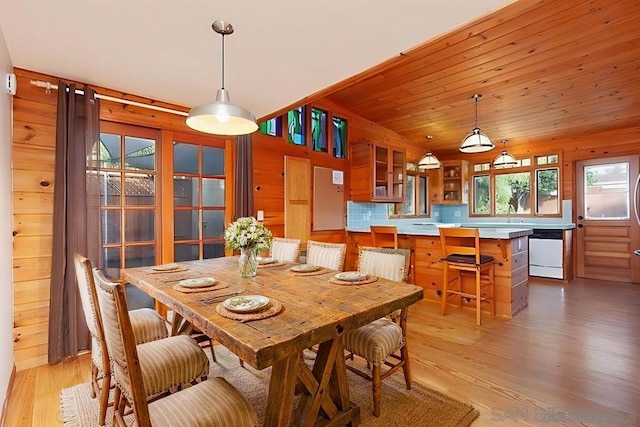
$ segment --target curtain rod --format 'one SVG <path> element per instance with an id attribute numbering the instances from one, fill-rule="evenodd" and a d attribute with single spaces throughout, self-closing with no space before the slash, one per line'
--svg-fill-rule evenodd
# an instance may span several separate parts
<path id="1" fill-rule="evenodd" d="M 96 93 L 96 98 L 107 100 L 124 104 L 131 105 L 163 112 L 184 116 L 188 116 L 187 112 L 180 111 L 163 107 L 147 104 L 129 100 L 103 95 Z M 33 86 L 44 88 L 49 93 L 51 89 L 57 90 L 58 86 L 49 82 L 45 81 L 37 80 L 31 80 L 30 82 Z M 84 95 L 84 91 L 80 89 L 76 89 L 76 94 Z"/>

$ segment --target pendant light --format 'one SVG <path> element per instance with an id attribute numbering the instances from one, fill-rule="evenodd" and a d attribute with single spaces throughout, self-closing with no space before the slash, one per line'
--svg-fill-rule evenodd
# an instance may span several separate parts
<path id="1" fill-rule="evenodd" d="M 478 99 L 482 96 L 478 94 L 474 94 L 472 97 L 475 101 L 475 126 L 471 133 L 464 137 L 459 150 L 464 153 L 479 153 L 488 151 L 494 148 L 494 145 L 488 137 L 479 130 L 478 123 Z"/>
<path id="2" fill-rule="evenodd" d="M 240 135 L 249 134 L 257 130 L 258 126 L 252 113 L 240 106 L 231 103 L 229 95 L 225 88 L 225 36 L 234 33 L 233 25 L 225 21 L 215 21 L 212 25 L 213 30 L 222 36 L 222 87 L 218 90 L 215 102 L 201 105 L 191 109 L 185 123 L 191 128 L 206 133 L 221 135 Z"/>
<path id="3" fill-rule="evenodd" d="M 493 162 L 493 166 L 496 168 L 505 168 L 512 167 L 517 165 L 517 160 L 510 154 L 506 150 L 506 145 L 507 139 L 501 141 L 503 144 L 503 150 L 501 154 L 497 156 Z"/>
<path id="4" fill-rule="evenodd" d="M 421 170 L 434 169 L 438 169 L 441 165 L 439 160 L 429 151 L 418 161 L 418 168 Z M 429 140 L 433 139 L 433 135 L 427 135 L 425 138 Z"/>

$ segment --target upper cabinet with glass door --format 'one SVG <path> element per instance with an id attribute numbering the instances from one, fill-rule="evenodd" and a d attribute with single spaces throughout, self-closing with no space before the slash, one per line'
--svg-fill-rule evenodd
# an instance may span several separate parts
<path id="1" fill-rule="evenodd" d="M 442 185 L 443 203 L 450 204 L 464 204 L 468 203 L 469 186 L 468 181 L 468 162 L 463 160 L 442 161 Z"/>
<path id="2" fill-rule="evenodd" d="M 404 198 L 406 174 L 406 162 L 404 149 L 394 147 L 384 143 L 361 141 L 350 144 L 351 180 L 351 201 L 380 202 L 402 202 Z"/>

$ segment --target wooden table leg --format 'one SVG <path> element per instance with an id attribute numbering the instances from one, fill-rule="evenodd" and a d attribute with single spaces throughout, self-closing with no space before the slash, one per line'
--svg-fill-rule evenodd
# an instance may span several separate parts
<path id="1" fill-rule="evenodd" d="M 289 356 L 276 362 L 272 368 L 265 418 L 264 427 L 280 426 L 284 427 L 289 425 L 291 415 L 293 411 L 294 398 L 298 367 L 301 359 L 301 353 L 297 352 Z"/>

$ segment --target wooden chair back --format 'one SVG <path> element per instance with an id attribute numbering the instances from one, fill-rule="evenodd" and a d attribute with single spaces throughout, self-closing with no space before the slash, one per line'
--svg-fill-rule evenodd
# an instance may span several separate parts
<path id="1" fill-rule="evenodd" d="M 398 249 L 398 234 L 396 226 L 370 226 L 371 235 L 372 239 L 372 246 L 377 247 Z"/>
<path id="2" fill-rule="evenodd" d="M 480 248 L 479 229 L 473 228 L 441 227 L 439 231 L 442 250 L 442 258 L 446 259 L 454 255 L 472 256 L 475 257 L 475 266 L 480 265 Z"/>
<path id="3" fill-rule="evenodd" d="M 109 281 L 101 272 L 94 269 L 94 274 L 100 310 L 103 322 L 106 343 L 114 365 L 114 377 L 117 387 L 132 405 L 138 426 L 151 426 L 146 395 L 137 353 L 135 340 L 127 306 L 125 294 L 124 285 Z"/>
<path id="4" fill-rule="evenodd" d="M 391 280 L 401 282 L 407 282 L 410 265 L 410 249 L 376 248 L 378 247 L 359 247 L 358 271 Z"/>

